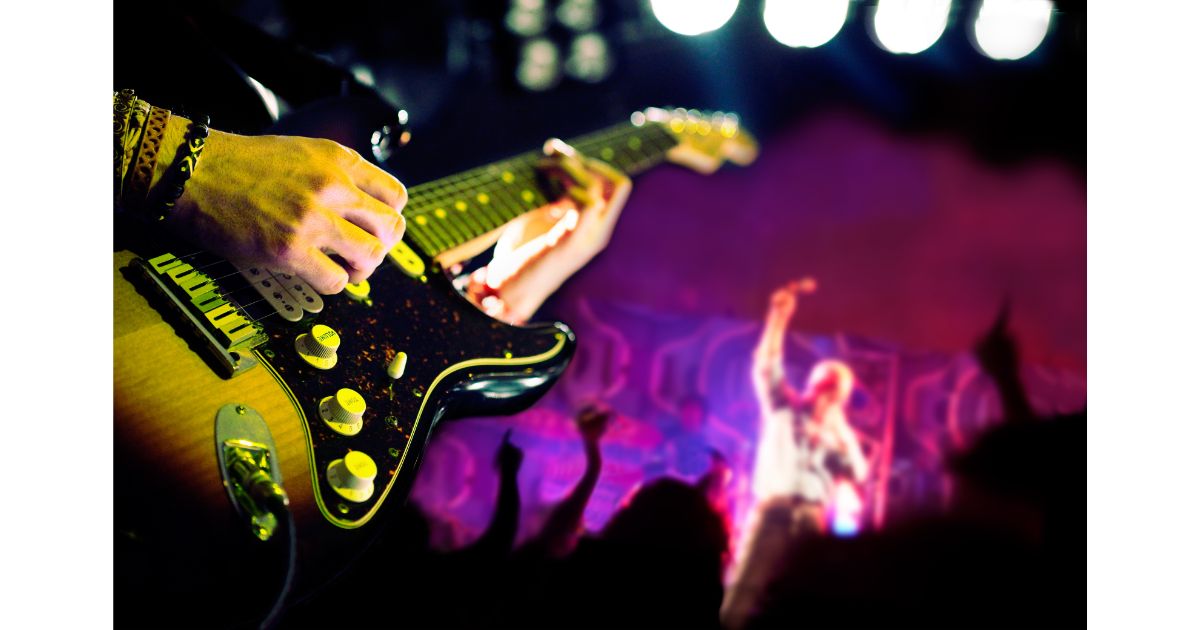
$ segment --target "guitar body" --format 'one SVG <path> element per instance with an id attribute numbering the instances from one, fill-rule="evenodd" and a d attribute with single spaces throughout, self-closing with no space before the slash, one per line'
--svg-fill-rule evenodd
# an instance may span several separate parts
<path id="1" fill-rule="evenodd" d="M 220 408 L 240 404 L 261 416 L 268 426 L 296 528 L 296 594 L 302 594 L 332 577 L 361 551 L 404 498 L 414 478 L 420 454 L 434 426 L 444 418 L 515 412 L 534 402 L 564 370 L 575 346 L 572 333 L 561 323 L 517 328 L 489 318 L 458 294 L 445 275 L 430 264 L 427 273 L 412 278 L 389 260 L 371 277 L 369 303 L 342 295 L 325 297 L 322 312 L 292 324 L 279 318 L 265 328 L 270 339 L 254 351 L 260 365 L 232 378 L 222 378 L 198 351 L 184 326 L 172 319 L 149 283 L 139 282 L 132 252 L 114 254 L 114 379 L 117 617 L 121 622 L 162 624 L 166 610 L 172 624 L 226 625 L 263 615 L 282 584 L 285 555 L 280 545 L 258 540 L 232 506 L 218 460 L 215 425 Z M 371 499 L 354 503 L 336 494 L 327 479 L 329 465 L 352 450 L 368 455 L 378 468 Z M 320 402 L 342 388 L 353 388 L 367 403 L 361 430 L 353 437 L 339 434 L 320 417 Z M 342 338 L 335 367 L 324 371 L 307 364 L 296 351 L 295 338 L 310 332 L 315 322 L 334 328 Z M 386 371 L 398 351 L 409 356 L 403 376 L 394 380 Z"/>
<path id="2" fill-rule="evenodd" d="M 503 224 L 548 201 L 537 188 L 536 152 L 410 188 L 408 233 L 371 277 L 369 292 L 321 297 L 288 276 L 261 270 L 243 275 L 229 265 L 163 242 L 162 236 L 118 228 L 114 259 L 115 618 L 121 627 L 225 627 L 257 625 L 278 601 L 295 602 L 335 577 L 357 557 L 403 505 L 431 431 L 446 418 L 514 413 L 536 402 L 564 371 L 576 347 L 573 333 L 561 323 L 515 327 L 490 318 L 465 299 L 432 258 L 472 239 L 497 234 Z M 633 175 L 667 158 L 709 173 L 726 157 L 747 164 L 756 151 L 753 140 L 738 130 L 735 117 L 698 118 L 694 112 L 649 110 L 620 125 L 579 139 L 574 146 Z M 395 111 L 374 102 L 333 100 L 316 104 L 274 131 L 336 140 L 366 155 L 372 152 L 369 130 L 397 124 Z M 336 340 L 336 363 L 318 345 Z M 291 294 L 293 308 L 279 309 L 279 293 Z M 287 583 L 287 600 L 277 600 Z"/>

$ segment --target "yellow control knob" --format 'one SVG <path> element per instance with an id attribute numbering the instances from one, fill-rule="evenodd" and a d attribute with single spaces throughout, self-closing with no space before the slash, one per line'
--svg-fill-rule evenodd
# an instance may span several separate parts
<path id="1" fill-rule="evenodd" d="M 361 301 L 368 299 L 370 292 L 370 285 L 365 279 L 361 282 L 357 283 L 349 283 L 345 286 L 344 291 L 352 300 Z"/>
<path id="2" fill-rule="evenodd" d="M 367 501 L 374 493 L 374 480 L 377 474 L 377 466 L 370 456 L 362 452 L 356 451 L 349 451 L 343 459 L 338 459 L 330 463 L 327 469 L 327 480 L 329 484 L 338 495 L 351 502 L 360 503 Z"/>
<path id="3" fill-rule="evenodd" d="M 335 366 L 337 362 L 337 350 L 340 345 L 340 337 L 335 330 L 322 324 L 318 324 L 313 326 L 310 332 L 299 335 L 295 341 L 295 350 L 305 362 L 319 369 L 328 370 Z"/>
<path id="4" fill-rule="evenodd" d="M 319 415 L 329 427 L 339 434 L 350 436 L 357 434 L 363 427 L 363 415 L 366 410 L 366 404 L 363 396 L 351 388 L 342 388 L 337 391 L 335 395 L 323 398 L 319 405 Z"/>

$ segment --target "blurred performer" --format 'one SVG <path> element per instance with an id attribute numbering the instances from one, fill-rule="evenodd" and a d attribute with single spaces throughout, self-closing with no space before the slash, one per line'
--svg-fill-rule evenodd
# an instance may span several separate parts
<path id="1" fill-rule="evenodd" d="M 811 369 L 805 389 L 799 393 L 786 381 L 783 365 L 784 337 L 800 294 L 810 294 L 817 288 L 814 279 L 806 278 L 776 290 L 772 296 L 764 331 L 754 354 L 753 380 L 761 411 L 762 422 L 752 482 L 754 501 L 738 561 L 722 609 L 722 620 L 727 628 L 741 628 L 776 572 L 774 562 L 787 554 L 789 547 L 804 536 L 824 533 L 838 495 L 853 494 L 852 485 L 864 481 L 868 466 L 857 439 L 846 418 L 844 410 L 854 386 L 853 372 L 843 361 L 822 360 Z"/>
<path id="2" fill-rule="evenodd" d="M 799 294 L 814 292 L 816 285 L 810 277 L 781 288 L 773 294 L 765 328 L 754 356 L 753 380 L 762 415 L 762 423 L 753 480 L 756 503 L 763 504 L 783 499 L 793 504 L 801 521 L 800 513 L 811 513 L 813 523 L 795 525 L 823 528 L 826 508 L 831 507 L 840 481 L 847 480 L 860 484 L 866 477 L 867 463 L 855 434 L 845 417 L 845 408 L 854 386 L 854 376 L 849 366 L 838 360 L 822 360 L 811 369 L 804 392 L 796 392 L 786 380 L 783 368 L 784 337 Z"/>

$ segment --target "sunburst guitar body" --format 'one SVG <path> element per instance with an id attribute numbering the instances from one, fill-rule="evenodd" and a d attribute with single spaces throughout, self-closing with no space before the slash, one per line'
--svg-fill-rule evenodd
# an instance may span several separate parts
<path id="1" fill-rule="evenodd" d="M 410 189 L 407 235 L 366 283 L 334 296 L 319 296 L 300 279 L 263 269 L 245 268 L 159 240 L 131 238 L 114 253 L 115 606 L 118 626 L 248 626 L 261 622 L 276 605 L 302 597 L 335 577 L 360 555 L 407 497 L 426 443 L 438 423 L 449 418 L 514 413 L 534 403 L 564 371 L 576 346 L 573 332 L 561 322 L 515 327 L 490 318 L 465 299 L 442 270 L 445 254 L 495 237 L 506 222 L 546 201 L 535 172 L 536 155 L 528 154 Z M 582 151 L 635 174 L 667 158 L 710 172 L 726 157 L 745 163 L 753 158 L 754 142 L 727 117 L 700 116 L 698 112 L 648 110 L 627 123 L 571 142 Z"/>

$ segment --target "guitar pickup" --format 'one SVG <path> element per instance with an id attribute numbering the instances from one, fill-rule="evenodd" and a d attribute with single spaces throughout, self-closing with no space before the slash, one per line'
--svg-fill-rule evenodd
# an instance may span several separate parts
<path id="1" fill-rule="evenodd" d="M 289 321 L 294 322 L 300 321 L 304 314 L 305 310 L 302 306 L 283 285 L 281 281 L 269 271 L 261 268 L 238 265 L 241 274 L 246 280 L 274 309 L 280 316 Z"/>

